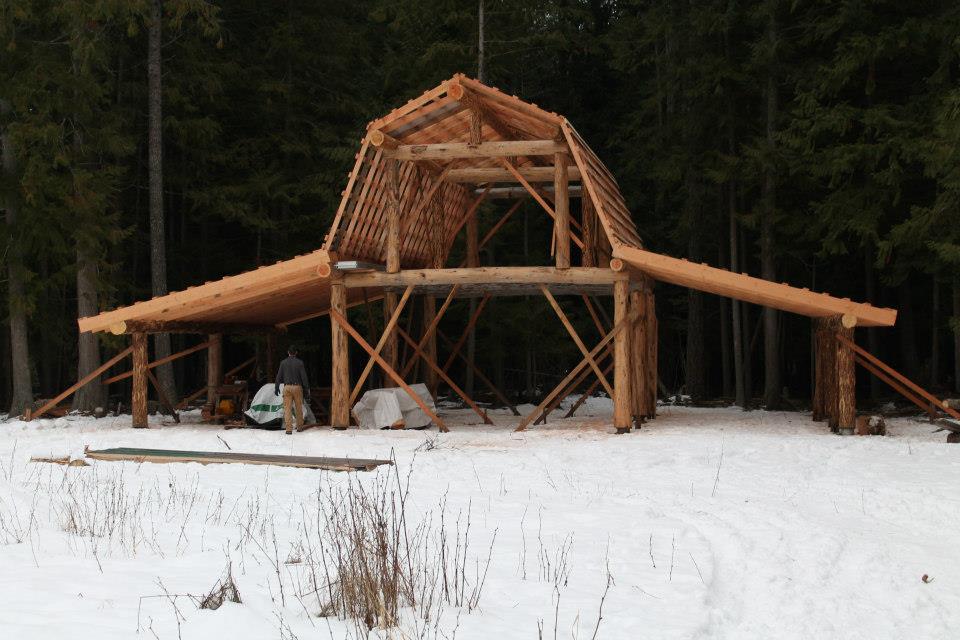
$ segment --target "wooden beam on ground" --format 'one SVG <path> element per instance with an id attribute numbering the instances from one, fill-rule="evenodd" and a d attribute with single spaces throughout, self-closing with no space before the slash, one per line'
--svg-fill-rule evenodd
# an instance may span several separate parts
<path id="1" fill-rule="evenodd" d="M 614 344 L 614 392 L 613 396 L 614 408 L 613 422 L 618 434 L 630 432 L 631 422 L 631 405 L 630 396 L 631 380 L 630 357 L 630 333 L 629 329 L 620 332 Z M 614 284 L 614 324 L 618 326 L 629 321 L 629 282 L 620 281 Z"/>
<path id="2" fill-rule="evenodd" d="M 375 348 L 376 353 L 380 354 L 388 343 L 393 335 L 398 322 L 403 310 L 413 291 L 413 286 L 408 286 L 393 311 Z M 371 356 L 364 368 L 350 395 L 349 403 L 352 408 L 361 390 L 375 363 L 375 359 Z M 396 347 L 394 347 L 392 356 L 395 361 L 396 355 Z M 389 355 L 387 361 L 389 362 L 390 358 Z M 395 366 L 392 362 L 390 366 Z"/>
<path id="3" fill-rule="evenodd" d="M 145 333 L 136 333 L 132 335 L 133 377 L 131 405 L 132 421 L 133 428 L 148 428 L 147 388 L 148 358 L 148 339 Z"/>
<path id="4" fill-rule="evenodd" d="M 593 357 L 589 356 L 589 351 L 555 298 L 545 286 L 541 286 L 541 291 L 546 298 L 580 351 L 584 358 L 588 359 L 588 364 L 593 370 L 611 397 L 615 394 L 613 388 L 607 380 L 606 377 Z"/>
<path id="5" fill-rule="evenodd" d="M 124 461 L 162 463 L 186 463 L 215 464 L 230 463 L 283 466 L 339 471 L 369 471 L 381 465 L 392 465 L 390 460 L 335 458 L 228 452 L 213 452 L 130 448 L 112 448 L 101 450 L 85 450 L 85 456 L 92 459 L 108 461 Z"/>
<path id="6" fill-rule="evenodd" d="M 473 400 L 437 365 L 436 361 L 430 358 L 402 328 L 398 327 L 397 332 L 411 347 L 418 356 L 459 396 L 463 399 L 466 404 L 478 415 L 485 424 L 493 424 L 485 412 L 477 406 Z"/>
<path id="7" fill-rule="evenodd" d="M 553 140 L 518 140 L 516 141 L 500 141 L 484 142 L 478 145 L 456 142 L 431 144 L 401 145 L 392 150 L 386 150 L 385 154 L 400 160 L 412 161 L 427 160 L 450 160 L 464 158 L 478 158 L 552 155 L 559 152 L 567 152 L 567 144 Z"/>
<path id="8" fill-rule="evenodd" d="M 148 369 L 152 369 L 186 356 L 208 347 L 210 343 L 208 340 L 171 355 L 152 362 L 147 365 Z M 108 385 L 130 378 L 133 374 L 132 370 L 109 377 L 103 381 L 103 385 Z"/>
<path id="9" fill-rule="evenodd" d="M 176 408 L 168 397 L 154 374 L 147 368 L 147 375 L 150 382 L 153 386 L 158 396 L 159 400 L 170 413 L 176 423 L 180 424 L 180 419 Z"/>
<path id="10" fill-rule="evenodd" d="M 516 407 L 474 363 L 470 362 L 467 358 L 457 351 L 455 355 L 474 371 L 475 376 L 483 382 L 504 406 L 508 407 L 515 416 L 521 415 Z M 437 334 L 450 348 L 453 343 L 443 332 L 438 329 Z"/>
<path id="11" fill-rule="evenodd" d="M 346 289 L 342 278 L 336 278 L 331 283 L 330 307 L 332 348 L 331 357 L 331 426 L 336 429 L 345 429 L 349 427 L 350 419 L 350 408 L 349 346 L 347 339 L 346 327 L 347 300 Z"/>
<path id="12" fill-rule="evenodd" d="M 348 334 L 369 354 L 374 358 L 388 376 L 413 399 L 416 404 L 426 413 L 442 432 L 450 431 L 443 421 L 426 404 L 423 400 L 403 379 L 363 338 L 349 323 L 346 318 L 337 311 L 331 308 L 330 313 L 331 320 L 339 325 Z"/>
<path id="13" fill-rule="evenodd" d="M 587 365 L 587 359 L 585 358 L 569 372 L 565 378 L 549 393 L 539 405 L 524 418 L 516 428 L 515 431 L 523 431 L 552 402 Z M 590 358 L 595 358 L 600 351 L 612 340 L 620 334 L 624 329 L 627 322 L 625 319 L 614 325 L 613 329 L 589 352 Z"/>
<path id="14" fill-rule="evenodd" d="M 587 285 L 611 285 L 617 281 L 627 281 L 630 275 L 601 268 L 573 267 L 566 269 L 558 269 L 554 267 L 479 267 L 473 268 L 430 269 L 406 269 L 396 273 L 369 272 L 344 274 L 345 286 L 349 288 L 370 287 L 397 287 L 433 285 L 476 285 L 505 283 L 538 285 L 542 284 Z"/>
<path id="15" fill-rule="evenodd" d="M 493 167 L 467 167 L 450 169 L 447 173 L 446 180 L 450 182 L 475 184 L 517 182 L 516 176 L 510 170 Z M 520 175 L 530 183 L 553 183 L 558 169 L 549 166 L 525 166 L 516 168 Z M 580 171 L 575 165 L 567 168 L 566 173 L 568 180 L 575 181 L 580 180 Z"/>
<path id="16" fill-rule="evenodd" d="M 698 264 L 625 245 L 618 245 L 614 248 L 613 255 L 655 279 L 711 293 L 812 317 L 842 316 L 846 314 L 856 318 L 858 326 L 893 326 L 897 313 L 894 309 L 880 308 L 798 288 L 716 268 L 705 264 Z"/>
<path id="17" fill-rule="evenodd" d="M 169 321 L 157 320 L 125 320 L 110 326 L 110 332 L 116 335 L 130 334 L 136 332 L 151 333 L 185 333 L 208 334 L 214 333 L 233 334 L 268 334 L 282 331 L 273 325 L 249 324 L 222 322 Z"/>
<path id="18" fill-rule="evenodd" d="M 50 400 L 36 410 L 31 412 L 29 419 L 38 418 L 51 409 L 55 407 L 61 402 L 72 395 L 78 390 L 96 379 L 104 372 L 132 353 L 134 347 L 130 346 L 122 351 L 79 380 L 77 382 L 54 398 Z"/>

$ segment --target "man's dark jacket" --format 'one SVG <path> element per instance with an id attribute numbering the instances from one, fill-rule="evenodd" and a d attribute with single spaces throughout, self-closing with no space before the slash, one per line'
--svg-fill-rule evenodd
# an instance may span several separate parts
<path id="1" fill-rule="evenodd" d="M 298 385 L 302 387 L 305 397 L 309 398 L 310 394 L 310 389 L 304 364 L 300 359 L 295 356 L 289 356 L 280 363 L 275 380 L 275 394 L 280 396 L 280 385 L 285 384 Z"/>

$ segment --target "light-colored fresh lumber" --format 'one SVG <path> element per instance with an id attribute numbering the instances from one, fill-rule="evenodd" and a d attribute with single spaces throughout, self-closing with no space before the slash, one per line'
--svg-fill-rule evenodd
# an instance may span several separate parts
<path id="1" fill-rule="evenodd" d="M 629 326 L 619 333 L 614 343 L 614 391 L 613 396 L 614 408 L 613 423 L 618 433 L 627 433 L 631 427 L 631 386 L 630 343 L 631 331 Z M 618 326 L 629 321 L 629 282 L 620 281 L 614 284 L 614 323 Z"/>
<path id="2" fill-rule="evenodd" d="M 206 348 L 210 345 L 209 341 L 205 341 L 198 344 L 171 355 L 149 363 L 147 369 L 152 369 L 162 365 L 176 360 Z M 107 385 L 115 383 L 131 377 L 133 374 L 132 370 L 119 374 L 115 375 L 103 380 L 103 384 Z"/>
<path id="3" fill-rule="evenodd" d="M 522 156 L 546 156 L 567 150 L 566 144 L 552 140 L 516 140 L 514 141 L 500 141 L 484 142 L 478 145 L 456 142 L 426 144 L 402 145 L 393 150 L 387 150 L 385 153 L 399 160 L 413 161 L 426 160 L 451 160 L 465 158 L 511 157 Z"/>
<path id="4" fill-rule="evenodd" d="M 395 329 L 403 310 L 413 291 L 413 286 L 406 288 L 398 303 L 396 302 L 382 334 L 375 348 L 377 354 L 381 354 L 392 339 L 394 343 L 392 353 L 388 350 L 386 361 L 395 367 L 396 353 Z M 353 406 L 361 390 L 375 363 L 375 359 L 370 357 L 355 385 L 350 395 L 349 405 Z"/>
<path id="5" fill-rule="evenodd" d="M 562 153 L 556 153 L 554 159 L 554 209 L 555 213 L 554 224 L 555 263 L 558 268 L 564 269 L 570 267 L 570 243 L 571 237 L 570 228 L 569 187 L 567 167 L 568 163 L 567 156 Z M 579 245 L 583 250 L 583 242 Z"/>
<path id="6" fill-rule="evenodd" d="M 477 184 L 490 183 L 517 182 L 515 175 L 508 170 L 494 167 L 468 167 L 466 168 L 455 168 L 447 171 L 446 180 L 451 182 Z M 554 182 L 557 169 L 553 166 L 525 166 L 517 168 L 519 173 L 529 182 L 546 183 Z M 580 170 L 575 166 L 571 166 L 567 168 L 568 180 L 580 180 Z"/>
<path id="7" fill-rule="evenodd" d="M 391 460 L 337 458 L 230 452 L 216 452 L 126 448 L 113 448 L 100 450 L 85 449 L 85 456 L 94 460 L 163 463 L 185 463 L 214 464 L 231 463 L 282 466 L 341 471 L 370 471 L 378 466 L 392 464 Z"/>
<path id="8" fill-rule="evenodd" d="M 857 318 L 857 326 L 892 326 L 895 322 L 897 313 L 895 309 L 880 308 L 798 288 L 720 269 L 704 264 L 699 264 L 623 245 L 614 248 L 614 255 L 655 279 L 711 293 L 813 317 L 840 316 L 847 314 Z"/>
<path id="9" fill-rule="evenodd" d="M 537 266 L 533 267 L 494 267 L 431 269 L 406 269 L 394 274 L 375 272 L 343 274 L 347 288 L 388 286 L 399 287 L 425 285 L 472 285 L 506 283 L 523 284 L 607 285 L 619 281 L 627 281 L 630 276 L 602 268 L 572 267 L 568 269 Z"/>
<path id="10" fill-rule="evenodd" d="M 133 333 L 132 338 L 133 373 L 131 407 L 133 428 L 148 428 L 147 383 L 148 363 L 148 339 L 145 333 Z"/>
<path id="11" fill-rule="evenodd" d="M 349 346 L 345 323 L 345 318 L 347 311 L 347 299 L 346 290 L 342 278 L 336 278 L 331 281 L 330 309 L 332 350 L 331 355 L 331 427 L 338 429 L 345 429 L 349 427 L 350 419 L 350 407 Z M 336 318 L 343 318 L 342 322 Z"/>

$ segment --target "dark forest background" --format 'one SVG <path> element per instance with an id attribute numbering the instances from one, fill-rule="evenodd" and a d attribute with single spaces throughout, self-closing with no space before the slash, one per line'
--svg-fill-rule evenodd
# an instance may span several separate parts
<path id="1" fill-rule="evenodd" d="M 647 248 L 900 310 L 895 329 L 858 330 L 857 340 L 910 377 L 943 392 L 956 391 L 960 382 L 960 15 L 956 1 L 504 0 L 205 1 L 201 0 L 0 0 L 0 132 L 3 138 L 3 170 L 0 176 L 3 336 L 0 342 L 0 406 L 18 413 L 31 398 L 50 397 L 120 348 L 123 337 L 78 338 L 76 318 L 313 250 L 322 244 L 366 123 L 461 70 L 499 88 L 567 116 L 617 177 Z M 698 399 L 725 397 L 756 406 L 802 406 L 810 391 L 810 320 L 658 284 L 661 382 L 671 393 L 681 388 Z M 477 364 L 519 399 L 531 399 L 554 384 L 580 356 L 544 300 L 495 299 L 478 327 Z M 530 201 L 483 255 L 483 262 L 549 264 L 549 224 Z M 329 336 L 326 320 L 297 325 L 288 338 L 299 343 L 317 383 L 324 384 Z M 181 395 L 204 383 L 201 357 L 161 372 Z M 226 344 L 227 369 L 263 346 L 248 338 Z M 196 338 L 176 336 L 155 345 L 157 355 L 189 345 Z M 862 374 L 861 399 L 888 394 Z M 570 305 L 585 335 L 594 340 L 586 314 Z M 79 407 L 104 400 L 100 389 L 78 397 Z M 481 234 L 497 217 L 493 205 L 481 214 Z M 459 308 L 449 315 L 453 334 L 467 312 Z M 359 326 L 369 317 L 355 310 Z"/>

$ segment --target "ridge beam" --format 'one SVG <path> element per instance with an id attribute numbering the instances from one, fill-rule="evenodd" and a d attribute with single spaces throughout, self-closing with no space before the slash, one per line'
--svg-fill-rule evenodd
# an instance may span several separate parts
<path id="1" fill-rule="evenodd" d="M 567 144 L 553 140 L 522 140 L 518 141 L 499 141 L 485 142 L 475 145 L 463 142 L 411 145 L 400 145 L 392 150 L 387 149 L 383 152 L 400 160 L 410 161 L 427 160 L 448 160 L 464 158 L 514 157 L 519 156 L 549 156 L 558 153 L 568 153 Z"/>

